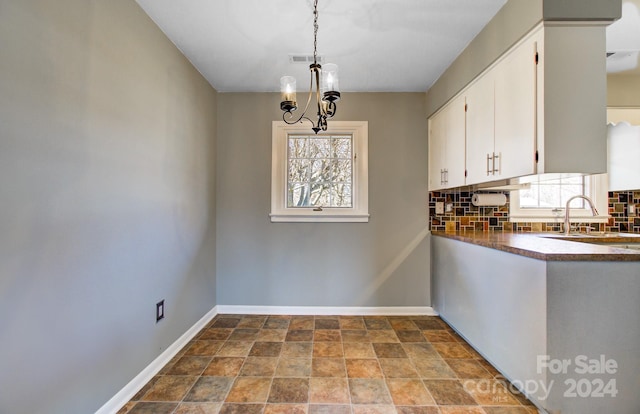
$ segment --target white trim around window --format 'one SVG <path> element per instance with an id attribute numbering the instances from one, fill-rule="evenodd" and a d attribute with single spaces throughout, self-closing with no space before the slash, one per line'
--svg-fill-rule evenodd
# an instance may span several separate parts
<path id="1" fill-rule="evenodd" d="M 572 208 L 570 217 L 572 223 L 598 223 L 607 222 L 609 218 L 608 205 L 608 198 L 607 179 L 606 174 L 600 174 L 586 177 L 584 178 L 589 181 L 589 190 L 587 195 L 594 201 L 595 206 L 599 213 L 599 216 L 593 216 L 591 210 L 587 208 L 586 209 Z M 546 209 L 542 208 L 521 208 L 519 204 L 519 196 L 518 191 L 511 191 L 509 206 L 510 208 L 510 222 L 564 222 L 565 208 Z"/>
<path id="2" fill-rule="evenodd" d="M 352 195 L 353 199 L 352 208 L 335 208 L 323 207 L 319 212 L 317 208 L 287 207 L 287 193 L 288 139 L 289 135 L 314 135 L 309 126 L 305 124 L 299 124 L 289 125 L 282 121 L 274 121 L 272 125 L 272 169 L 271 192 L 271 210 L 270 217 L 272 222 L 369 222 L 368 201 L 368 121 L 330 121 L 326 132 L 318 134 L 325 135 L 352 135 L 353 179 Z"/>

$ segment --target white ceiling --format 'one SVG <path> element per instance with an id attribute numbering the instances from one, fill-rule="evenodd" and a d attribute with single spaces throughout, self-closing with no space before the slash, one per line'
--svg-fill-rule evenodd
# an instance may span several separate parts
<path id="1" fill-rule="evenodd" d="M 607 27 L 607 52 L 615 52 L 615 54 L 607 58 L 607 72 L 610 74 L 629 74 L 640 75 L 640 0 L 623 0 L 622 5 L 622 18 Z"/>
<path id="2" fill-rule="evenodd" d="M 340 86 L 342 91 L 406 91 L 425 92 L 503 5 L 508 0 L 319 0 L 318 54 L 328 62 L 337 63 L 340 69 Z M 299 90 L 306 89 L 309 81 L 308 64 L 293 64 L 289 62 L 289 54 L 313 54 L 313 0 L 136 0 L 139 4 L 171 40 L 219 92 L 266 92 L 279 90 L 279 78 L 284 74 L 297 77 Z M 623 18 L 607 28 L 607 52 L 618 52 L 607 59 L 608 73 L 613 74 L 640 74 L 640 0 L 623 0 Z"/>
<path id="3" fill-rule="evenodd" d="M 319 15 L 318 52 L 327 62 L 338 64 L 341 91 L 426 91 L 504 4 L 507 0 L 318 0 Z M 299 89 L 306 89 L 309 79 L 308 64 L 289 64 L 289 54 L 313 54 L 313 0 L 136 0 L 143 9 L 217 90 L 223 92 L 256 92 L 279 91 L 279 78 L 284 74 L 296 76 Z"/>

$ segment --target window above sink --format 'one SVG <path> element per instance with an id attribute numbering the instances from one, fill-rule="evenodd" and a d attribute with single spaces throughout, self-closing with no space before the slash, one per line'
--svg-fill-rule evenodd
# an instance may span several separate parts
<path id="1" fill-rule="evenodd" d="M 566 200 L 576 195 L 585 195 L 593 200 L 600 215 L 594 217 L 589 206 L 579 199 L 571 202 L 571 223 L 596 223 L 608 221 L 608 194 L 606 174 L 586 176 L 551 174 L 529 177 L 530 185 L 525 188 L 510 192 L 510 222 L 536 222 L 563 221 L 565 213 Z"/>

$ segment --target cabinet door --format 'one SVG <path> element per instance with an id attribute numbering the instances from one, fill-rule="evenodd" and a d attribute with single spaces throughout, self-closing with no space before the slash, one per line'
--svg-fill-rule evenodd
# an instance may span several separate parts
<path id="1" fill-rule="evenodd" d="M 429 191 L 438 190 L 444 188 L 444 172 L 446 161 L 446 131 L 445 127 L 446 123 L 446 116 L 442 110 L 428 120 L 429 135 L 428 137 L 429 143 L 428 147 L 429 153 Z"/>
<path id="2" fill-rule="evenodd" d="M 640 188 L 640 166 L 637 164 L 640 159 L 640 126 L 635 126 L 625 122 L 621 122 L 615 125 L 609 123 L 608 128 L 607 140 L 608 148 L 608 179 L 609 191 L 623 191 L 634 190 Z"/>
<path id="3" fill-rule="evenodd" d="M 466 184 L 475 184 L 492 180 L 493 163 L 491 158 L 494 151 L 494 80 L 493 73 L 489 71 L 468 88 L 466 94 L 467 109 L 466 114 L 466 167 L 467 171 Z"/>
<path id="4" fill-rule="evenodd" d="M 454 99 L 435 115 L 429 119 L 429 191 L 462 186 L 465 184 L 465 113 L 464 106 L 465 100 L 463 96 Z"/>
<path id="5" fill-rule="evenodd" d="M 495 151 L 498 156 L 495 163 L 496 167 L 495 177 L 503 179 L 527 175 L 536 173 L 535 151 L 536 147 L 536 75 L 537 71 L 535 57 L 537 42 L 533 37 L 515 48 L 500 62 L 494 67 L 495 75 Z"/>
<path id="6" fill-rule="evenodd" d="M 445 174 L 446 186 L 449 188 L 457 187 L 465 185 L 465 96 L 459 96 L 450 103 L 445 110 L 446 128 L 446 136 L 447 136 L 445 148 L 446 152 L 446 169 Z"/>

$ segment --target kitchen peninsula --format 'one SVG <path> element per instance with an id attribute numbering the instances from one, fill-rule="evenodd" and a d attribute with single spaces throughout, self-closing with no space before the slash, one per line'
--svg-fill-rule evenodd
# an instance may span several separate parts
<path id="1" fill-rule="evenodd" d="M 573 413 L 608 412 L 635 414 L 640 412 L 640 396 L 637 392 L 640 374 L 640 251 L 555 239 L 538 234 L 482 233 L 446 233 L 434 232 L 431 239 L 432 259 L 432 303 L 436 311 L 514 384 L 521 386 L 535 404 L 549 412 Z M 603 359 L 616 365 L 614 369 L 582 373 L 574 362 Z M 563 369 L 554 369 L 553 362 L 570 361 Z"/>

